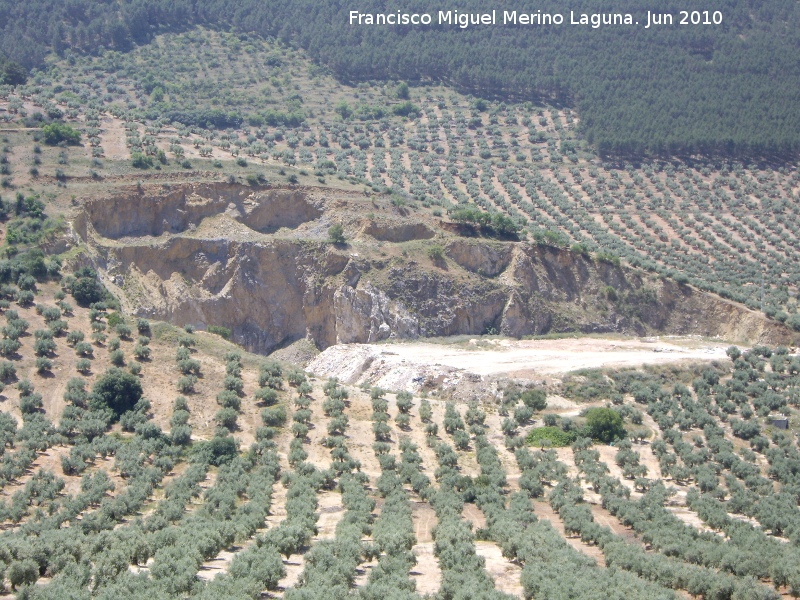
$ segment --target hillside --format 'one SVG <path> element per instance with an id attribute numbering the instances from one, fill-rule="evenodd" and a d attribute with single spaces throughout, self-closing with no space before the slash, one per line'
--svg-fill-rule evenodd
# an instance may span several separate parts
<path id="1" fill-rule="evenodd" d="M 227 184 L 143 186 L 122 191 L 111 197 L 87 200 L 72 223 L 80 243 L 66 252 L 74 264 L 91 264 L 129 313 L 204 329 L 215 326 L 230 329 L 233 340 L 251 351 L 266 353 L 303 339 L 321 349 L 337 343 L 366 343 L 389 339 L 497 333 L 513 337 L 570 332 L 596 333 L 613 332 L 642 336 L 663 333 L 698 335 L 754 343 L 789 344 L 800 338 L 784 326 L 746 308 L 678 283 L 623 266 L 607 257 L 540 244 L 464 237 L 450 232 L 456 224 L 416 210 L 413 214 L 383 199 L 319 188 L 259 188 Z M 329 230 L 335 224 L 342 227 L 345 243 L 329 244 Z"/>
<path id="2" fill-rule="evenodd" d="M 795 490 L 797 377 L 800 359 L 783 349 L 755 348 L 743 355 L 733 347 L 728 358 L 681 366 L 566 373 L 547 394 L 516 383 L 468 405 L 367 387 L 345 387 L 240 351 L 211 333 L 183 331 L 161 323 L 121 319 L 118 313 L 73 307 L 57 283 L 36 285 L 33 304 L 3 300 L 5 314 L 2 473 L 4 531 L 1 536 L 6 591 L 37 599 L 88 596 L 235 598 L 286 597 L 457 596 L 465 587 L 484 597 L 587 598 L 614 589 L 632 598 L 672 598 L 687 593 L 706 598 L 795 596 L 800 590 L 796 572 L 798 524 Z M 147 399 L 104 432 L 102 407 L 83 390 L 96 390 L 113 362 L 135 373 Z M 772 411 L 789 413 L 789 432 L 771 426 Z M 104 331 L 82 350 L 73 336 Z M 608 446 L 602 440 L 627 430 L 630 439 Z M 607 423 L 600 416 L 606 403 L 616 417 Z M 5 345 L 15 337 L 22 343 L 10 353 Z M 77 350 L 89 359 L 79 372 Z M 50 361 L 43 369 L 37 351 Z M 593 445 L 585 433 L 602 437 Z"/>
<path id="3" fill-rule="evenodd" d="M 393 79 L 442 82 L 477 96 L 559 104 L 579 111 L 583 136 L 604 155 L 639 157 L 644 153 L 652 156 L 699 155 L 791 161 L 797 154 L 800 135 L 800 67 L 797 62 L 799 8 L 795 2 L 727 0 L 711 7 L 697 2 L 639 0 L 619 6 L 579 0 L 568 7 L 554 0 L 523 1 L 489 6 L 475 0 L 439 3 L 433 11 L 428 3 L 416 1 L 402 6 L 406 14 L 429 14 L 431 26 L 362 26 L 350 24 L 350 10 L 372 15 L 395 11 L 381 1 L 365 1 L 355 7 L 335 2 L 236 0 L 145 0 L 127 3 L 97 3 L 81 0 L 65 4 L 51 0 L 0 3 L 0 51 L 28 67 L 41 65 L 50 50 L 62 55 L 111 49 L 125 52 L 152 39 L 156 32 L 183 31 L 198 25 L 275 38 L 308 51 L 313 59 L 330 68 L 342 81 L 357 82 Z M 529 15 L 561 16 L 563 25 L 468 25 L 439 23 L 439 12 L 478 16 L 492 9 Z M 592 16 L 600 21 L 614 15 L 629 14 L 630 25 L 591 27 Z M 3 79 L 18 82 L 19 70 L 11 66 Z M 671 24 L 646 28 L 653 15 Z M 585 15 L 586 25 L 571 25 Z"/>
<path id="4" fill-rule="evenodd" d="M 665 30 L 656 37 L 611 30 L 436 28 L 423 39 L 416 30 L 341 29 L 339 4 L 247 0 L 11 3 L 0 0 L 0 52 L 0 118 L 0 597 L 29 600 L 84 599 L 486 600 L 642 599 L 773 600 L 800 596 L 800 311 L 797 139 L 797 2 L 724 0 L 721 28 Z M 684 8 L 647 0 L 630 10 Z M 564 10 L 546 0 L 516 9 Z"/>
<path id="5" fill-rule="evenodd" d="M 662 275 L 668 275 L 800 325 L 795 315 L 798 280 L 796 201 L 800 179 L 794 167 L 771 168 L 755 163 L 648 161 L 639 165 L 602 162 L 576 138 L 577 116 L 573 111 L 521 103 L 481 103 L 437 85 L 411 89 L 411 101 L 399 99 L 395 85 L 341 86 L 301 54 L 263 41 L 200 30 L 178 36 L 167 35 L 129 54 L 109 53 L 102 58 L 61 61 L 16 90 L 6 89 L 3 173 L 4 186 L 53 197 L 60 211 L 68 213 L 72 196 L 84 197 L 137 181 L 229 180 L 254 184 L 286 181 L 386 194 L 396 203 L 435 214 L 471 207 L 508 214 L 532 238 L 567 247 L 578 243 L 588 251 L 607 253 Z M 65 118 L 83 132 L 82 146 L 48 147 L 35 134 L 48 113 Z"/>

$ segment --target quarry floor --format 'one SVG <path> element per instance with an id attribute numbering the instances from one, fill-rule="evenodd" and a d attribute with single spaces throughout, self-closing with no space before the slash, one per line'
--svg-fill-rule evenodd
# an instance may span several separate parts
<path id="1" fill-rule="evenodd" d="M 392 341 L 376 344 L 342 344 L 329 347 L 308 364 L 307 369 L 320 376 L 333 376 L 348 384 L 368 383 L 391 389 L 405 389 L 417 391 L 426 384 L 444 388 L 455 385 L 465 379 L 506 378 L 536 381 L 546 381 L 560 374 L 583 369 L 634 367 L 693 361 L 709 361 L 726 359 L 725 350 L 730 345 L 722 341 L 687 337 L 636 338 L 603 338 L 593 337 L 523 340 L 496 338 L 474 338 L 460 337 L 422 341 Z"/>

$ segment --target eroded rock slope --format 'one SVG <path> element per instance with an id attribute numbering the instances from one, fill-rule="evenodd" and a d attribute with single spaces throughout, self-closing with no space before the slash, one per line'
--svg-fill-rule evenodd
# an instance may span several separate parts
<path id="1" fill-rule="evenodd" d="M 254 188 L 224 184 L 135 188 L 112 197 L 86 201 L 81 214 L 72 222 L 76 234 L 85 244 L 84 258 L 97 267 L 107 285 L 121 298 L 128 310 L 140 315 L 203 328 L 214 325 L 230 328 L 235 341 L 253 351 L 268 352 L 302 338 L 311 339 L 321 349 L 337 343 L 378 341 L 392 336 L 405 338 L 496 332 L 515 337 L 561 331 L 698 334 L 752 342 L 789 343 L 793 336 L 786 328 L 746 308 L 669 280 L 557 248 L 521 242 L 502 242 L 454 236 L 441 227 L 441 220 L 420 211 L 409 213 L 378 200 L 321 189 Z M 343 223 L 348 240 L 346 245 L 327 244 L 327 230 L 333 223 Z"/>

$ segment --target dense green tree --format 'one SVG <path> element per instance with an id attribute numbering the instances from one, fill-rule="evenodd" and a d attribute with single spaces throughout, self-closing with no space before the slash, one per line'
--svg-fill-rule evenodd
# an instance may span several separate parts
<path id="1" fill-rule="evenodd" d="M 142 386 L 139 378 L 119 368 L 112 367 L 98 378 L 93 388 L 91 402 L 93 407 L 98 409 L 105 408 L 111 409 L 117 418 L 127 411 L 132 410 L 142 396 Z"/>
<path id="2" fill-rule="evenodd" d="M 586 423 L 587 431 L 591 437 L 604 443 L 609 443 L 617 439 L 625 437 L 626 433 L 623 423 L 623 419 L 618 412 L 612 409 L 599 407 L 589 409 L 586 414 Z"/>

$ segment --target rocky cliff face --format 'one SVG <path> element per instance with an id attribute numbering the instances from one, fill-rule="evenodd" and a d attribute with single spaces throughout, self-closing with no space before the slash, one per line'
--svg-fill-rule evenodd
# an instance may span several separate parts
<path id="1" fill-rule="evenodd" d="M 319 191 L 295 189 L 260 190 L 220 184 L 149 190 L 89 202 L 74 223 L 75 232 L 87 243 L 89 257 L 130 311 L 140 315 L 203 328 L 213 324 L 231 329 L 235 340 L 250 350 L 268 352 L 304 337 L 322 348 L 338 343 L 372 342 L 392 337 L 439 336 L 496 332 L 515 337 L 561 331 L 696 334 L 742 340 L 787 343 L 791 336 L 786 329 L 745 308 L 679 284 L 547 246 L 453 238 L 435 230 L 435 223 L 422 224 L 394 215 L 364 220 L 364 198 L 327 198 Z M 325 243 L 328 226 L 339 221 L 354 238 L 345 248 Z M 442 244 L 446 260 L 433 263 L 427 258 L 426 245 Z M 417 245 L 391 255 L 385 251 L 394 239 Z"/>

